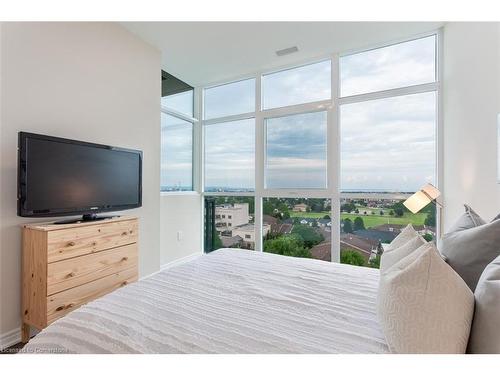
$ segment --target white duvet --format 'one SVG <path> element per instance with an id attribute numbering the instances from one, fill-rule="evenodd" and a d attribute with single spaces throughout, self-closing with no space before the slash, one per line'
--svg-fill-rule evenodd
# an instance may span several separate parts
<path id="1" fill-rule="evenodd" d="M 204 255 L 190 262 L 162 271 L 129 286 L 120 289 L 80 308 L 55 322 L 31 340 L 24 348 L 24 352 L 77 353 L 387 353 L 388 349 L 377 321 L 375 304 L 379 275 L 377 270 L 308 259 L 302 259 L 244 250 L 222 249 L 208 255 Z"/>

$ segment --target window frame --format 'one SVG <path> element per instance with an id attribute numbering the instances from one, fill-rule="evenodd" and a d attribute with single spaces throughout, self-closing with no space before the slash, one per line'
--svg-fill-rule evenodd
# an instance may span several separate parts
<path id="1" fill-rule="evenodd" d="M 255 192 L 204 192 L 204 140 L 199 136 L 198 174 L 198 187 L 203 199 L 210 196 L 252 196 L 255 200 L 255 251 L 263 251 L 263 198 L 322 198 L 331 200 L 331 224 L 335 229 L 331 229 L 331 262 L 340 262 L 340 200 L 343 195 L 340 190 L 341 153 L 340 124 L 340 105 L 434 91 L 436 95 L 436 140 L 435 144 L 436 152 L 436 185 L 441 191 L 443 187 L 443 151 L 442 142 L 443 136 L 442 89 L 443 34 L 441 28 L 432 31 L 373 45 L 367 48 L 327 54 L 293 64 L 289 64 L 215 82 L 195 89 L 195 112 L 203 114 L 203 90 L 222 85 L 248 79 L 255 78 L 255 112 L 246 113 L 205 120 L 202 115 L 198 131 L 202 132 L 204 125 L 255 118 Z M 327 111 L 327 185 L 325 189 L 265 189 L 266 139 L 265 119 L 318 111 Z M 389 46 L 431 36 L 436 36 L 435 82 L 348 96 L 340 97 L 340 57 Z M 319 62 L 331 60 L 331 99 L 268 109 L 263 109 L 262 94 L 262 76 Z M 437 237 L 439 240 L 442 230 L 442 208 L 436 208 Z M 201 221 L 204 217 L 204 205 L 202 204 Z M 393 194 L 399 198 L 402 194 Z M 393 197 L 388 193 L 388 198 Z"/>
<path id="2" fill-rule="evenodd" d="M 199 132 L 197 129 L 200 125 L 197 116 L 197 90 L 195 87 L 193 94 L 193 106 L 194 118 L 183 113 L 168 107 L 160 103 L 160 113 L 162 113 L 192 124 L 192 161 L 191 165 L 192 181 L 191 190 L 177 191 L 167 191 L 161 190 L 161 183 L 160 186 L 160 196 L 181 195 L 192 195 L 199 194 L 200 190 L 198 189 L 199 161 L 197 157 L 198 151 L 198 144 Z M 161 177 L 161 169 L 160 171 L 160 179 Z"/>

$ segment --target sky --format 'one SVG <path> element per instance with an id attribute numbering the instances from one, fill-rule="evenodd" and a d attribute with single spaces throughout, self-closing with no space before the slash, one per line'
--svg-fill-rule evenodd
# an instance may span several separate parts
<path id="1" fill-rule="evenodd" d="M 415 191 L 427 182 L 435 182 L 435 143 L 436 99 L 434 92 L 342 105 L 340 111 L 341 161 L 341 190 Z M 265 182 L 267 188 L 320 188 L 326 185 L 326 112 L 313 113 L 269 119 L 266 123 L 266 155 Z M 435 37 L 428 37 L 413 41 L 342 57 L 340 61 L 341 95 L 346 96 L 435 81 Z M 255 120 L 246 120 L 205 126 L 205 186 L 223 186 L 246 189 L 254 189 L 254 168 Z M 264 76 L 262 82 L 263 108 L 270 108 L 328 99 L 331 94 L 331 65 L 329 60 Z M 251 112 L 255 110 L 255 79 L 250 79 L 205 90 L 205 119 Z M 189 134 L 189 127 L 170 126 L 162 121 L 163 128 L 171 127 L 161 139 L 165 151 L 162 155 L 162 185 L 190 183 L 190 172 L 186 172 L 190 159 L 190 142 L 183 138 Z"/>

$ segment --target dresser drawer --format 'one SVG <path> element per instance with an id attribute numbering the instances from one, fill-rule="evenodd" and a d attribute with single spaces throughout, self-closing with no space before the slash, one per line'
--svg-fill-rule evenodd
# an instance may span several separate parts
<path id="1" fill-rule="evenodd" d="M 121 221 L 90 225 L 81 227 L 76 230 L 71 228 L 67 229 L 56 230 L 48 232 L 47 245 L 48 259 L 48 263 L 55 262 L 79 256 L 93 253 L 120 246 L 137 242 L 138 238 L 138 225 L 137 220 L 130 220 L 126 221 Z"/>
<path id="2" fill-rule="evenodd" d="M 101 278 L 124 270 L 137 265 L 137 244 L 135 243 L 95 253 L 48 264 L 47 271 L 47 296 L 51 295 Z"/>
<path id="3" fill-rule="evenodd" d="M 111 292 L 120 287 L 128 284 L 137 280 L 137 267 L 134 267 L 106 276 L 102 278 L 56 294 L 47 297 L 47 325 L 82 305 Z"/>

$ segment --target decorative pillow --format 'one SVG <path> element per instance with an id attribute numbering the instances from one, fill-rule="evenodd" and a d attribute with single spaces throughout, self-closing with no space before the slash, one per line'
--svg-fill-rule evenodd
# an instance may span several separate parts
<path id="1" fill-rule="evenodd" d="M 486 224 L 486 223 L 472 208 L 466 204 L 464 204 L 465 212 L 454 224 L 450 229 L 449 232 L 454 232 L 472 228 L 475 227 Z"/>
<path id="2" fill-rule="evenodd" d="M 465 281 L 472 291 L 474 291 L 479 278 L 487 265 L 500 255 L 500 220 L 496 220 L 486 224 L 470 207 L 466 206 L 466 212 L 453 227 L 449 232 L 444 235 L 440 242 L 441 252 L 446 258 L 448 263 Z"/>
<path id="3" fill-rule="evenodd" d="M 412 239 L 420 237 L 420 235 L 416 232 L 411 224 L 408 224 L 401 232 L 389 245 L 385 250 L 384 252 L 387 252 L 399 247 L 405 244 Z"/>
<path id="4" fill-rule="evenodd" d="M 379 321 L 385 335 L 390 350 L 395 353 L 464 353 L 467 346 L 474 309 L 474 296 L 465 283 L 441 257 L 432 243 L 426 243 L 381 274 L 377 307 Z"/>
<path id="5" fill-rule="evenodd" d="M 399 247 L 386 251 L 382 255 L 380 261 L 380 272 L 383 272 L 396 263 L 416 250 L 426 242 L 421 236 L 417 234 L 417 236 L 412 238 L 407 242 Z"/>
<path id="6" fill-rule="evenodd" d="M 492 353 L 500 354 L 500 255 L 495 260 L 488 265 L 483 272 L 479 280 L 474 293 L 475 299 L 475 310 L 469 343 L 468 352 L 473 353 L 494 354 Z"/>

